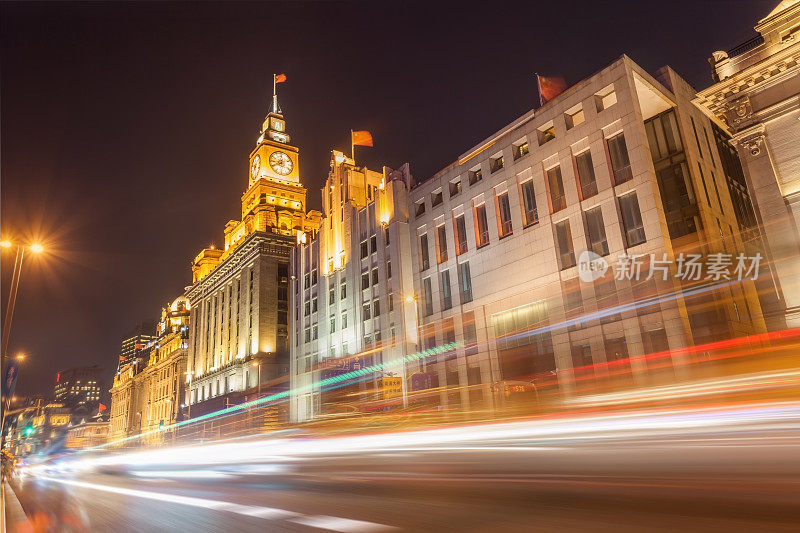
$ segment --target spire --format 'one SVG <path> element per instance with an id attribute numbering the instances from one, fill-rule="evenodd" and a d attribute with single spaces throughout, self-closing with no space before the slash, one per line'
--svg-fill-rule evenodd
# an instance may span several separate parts
<path id="1" fill-rule="evenodd" d="M 285 123 L 282 111 L 278 103 L 277 94 L 277 84 L 285 82 L 287 78 L 285 74 L 273 74 L 273 89 L 272 102 L 268 114 L 263 123 L 257 145 L 266 139 L 270 139 L 282 143 L 288 143 L 290 138 L 286 131 Z"/>

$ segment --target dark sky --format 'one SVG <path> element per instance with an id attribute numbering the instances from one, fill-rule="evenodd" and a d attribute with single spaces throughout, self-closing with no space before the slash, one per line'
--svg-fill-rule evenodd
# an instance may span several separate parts
<path id="1" fill-rule="evenodd" d="M 301 149 L 300 171 L 313 208 L 320 208 L 319 189 L 325 179 L 331 148 L 347 149 L 349 128 L 371 130 L 376 148 L 359 149 L 359 161 L 377 169 L 410 161 L 413 175 L 423 179 L 457 158 L 460 153 L 534 106 L 536 96 L 533 72 L 562 76 L 572 84 L 600 69 L 625 52 L 650 72 L 668 63 L 699 89 L 711 84 L 707 59 L 713 50 L 730 48 L 754 34 L 752 28 L 779 0 L 656 1 L 521 2 L 332 3 L 1 3 L 2 236 L 41 240 L 51 252 L 26 261 L 9 348 L 30 354 L 20 374 L 18 394 L 51 393 L 56 370 L 95 362 L 106 367 L 109 387 L 122 337 L 140 320 L 157 317 L 163 304 L 179 295 L 190 281 L 190 260 L 207 243 L 221 243 L 224 223 L 240 215 L 240 198 L 246 185 L 248 158 L 269 102 L 272 73 L 286 73 L 289 80 L 278 89 L 292 142 Z M 4 309 L 13 256 L 2 253 Z"/>

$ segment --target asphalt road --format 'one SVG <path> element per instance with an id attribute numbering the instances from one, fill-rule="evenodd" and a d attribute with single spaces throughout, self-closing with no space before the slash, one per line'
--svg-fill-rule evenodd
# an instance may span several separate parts
<path id="1" fill-rule="evenodd" d="M 511 431 L 462 440 L 435 435 L 426 441 L 376 440 L 375 451 L 354 450 L 354 445 L 339 439 L 325 439 L 325 448 L 277 459 L 244 457 L 239 463 L 229 457 L 220 464 L 126 466 L 124 470 L 93 469 L 82 472 L 47 473 L 28 477 L 16 486 L 22 505 L 41 531 L 155 532 L 272 531 L 420 531 L 505 532 L 532 531 L 797 531 L 800 523 L 800 406 L 794 404 L 775 410 L 759 407 L 695 414 L 687 423 L 652 412 L 626 421 L 626 426 L 610 428 L 594 417 L 573 430 L 569 424 L 556 431 L 519 435 Z"/>

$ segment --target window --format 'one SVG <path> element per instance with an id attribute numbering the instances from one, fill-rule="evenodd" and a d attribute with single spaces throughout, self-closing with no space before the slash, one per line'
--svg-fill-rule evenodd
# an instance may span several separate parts
<path id="1" fill-rule="evenodd" d="M 645 242 L 646 240 L 643 224 L 636 193 L 632 193 L 619 198 L 619 204 L 623 225 L 627 247 L 631 247 Z"/>
<path id="2" fill-rule="evenodd" d="M 589 149 L 575 156 L 575 160 L 581 196 L 582 201 L 597 194 L 597 186 L 591 154 Z"/>
<path id="3" fill-rule="evenodd" d="M 425 203 L 424 199 L 419 201 L 415 204 L 415 217 L 419 217 L 425 213 Z"/>
<path id="4" fill-rule="evenodd" d="M 560 168 L 560 166 L 556 166 L 546 171 L 546 172 L 551 204 L 551 214 L 560 211 L 566 207 L 566 199 Z"/>
<path id="5" fill-rule="evenodd" d="M 315 270 L 313 270 L 311 274 L 312 276 L 312 282 L 311 280 L 312 285 L 316 285 L 318 281 L 318 276 L 316 268 Z"/>
<path id="6" fill-rule="evenodd" d="M 623 132 L 611 137 L 607 140 L 607 144 L 613 172 L 615 185 L 619 185 L 632 179 L 632 172 L 628 153 Z"/>
<path id="7" fill-rule="evenodd" d="M 372 285 L 377 285 L 379 277 L 378 276 L 378 270 L 379 269 L 375 268 L 372 271 Z"/>
<path id="8" fill-rule="evenodd" d="M 388 296 L 388 311 L 390 311 L 390 312 L 394 310 L 394 295 L 391 293 L 389 293 Z"/>
<path id="9" fill-rule="evenodd" d="M 424 316 L 429 316 L 433 314 L 432 295 L 431 280 L 429 277 L 423 279 L 423 301 L 424 309 L 423 307 Z"/>
<path id="10" fill-rule="evenodd" d="M 465 218 L 463 214 L 454 218 L 454 231 L 456 251 L 457 256 L 467 252 L 468 249 L 466 233 Z"/>
<path id="11" fill-rule="evenodd" d="M 392 275 L 392 272 L 391 261 L 387 261 L 386 266 L 387 264 L 386 272 L 387 270 L 387 279 L 391 279 Z"/>
<path id="12" fill-rule="evenodd" d="M 536 205 L 535 194 L 533 183 L 533 180 L 528 180 L 520 185 L 523 206 L 523 218 L 525 227 L 527 227 L 538 222 L 538 213 Z"/>
<path id="13" fill-rule="evenodd" d="M 443 193 L 441 189 L 437 189 L 439 190 L 433 192 L 431 195 L 431 201 L 432 207 L 435 207 L 441 204 L 443 200 Z"/>
<path id="14" fill-rule="evenodd" d="M 380 316 L 380 304 L 379 300 L 374 300 L 372 306 L 373 304 L 373 317 L 377 317 Z"/>
<path id="15" fill-rule="evenodd" d="M 346 284 L 346 280 L 343 279 L 341 282 L 340 289 L 340 299 L 345 299 L 347 295 Z"/>
<path id="16" fill-rule="evenodd" d="M 490 165 L 490 169 L 492 173 L 500 170 L 504 168 L 504 159 L 502 154 L 491 159 Z"/>
<path id="17" fill-rule="evenodd" d="M 489 242 L 488 225 L 487 221 L 485 204 L 481 204 L 474 207 L 475 230 L 476 234 L 476 246 L 479 248 L 488 244 Z"/>
<path id="18" fill-rule="evenodd" d="M 318 338 L 318 329 L 317 325 L 313 325 L 312 328 L 312 340 L 317 340 Z"/>
<path id="19" fill-rule="evenodd" d="M 468 262 L 458 264 L 458 276 L 459 280 L 460 302 L 462 304 L 470 302 L 473 300 L 472 290 L 470 268 Z"/>
<path id="20" fill-rule="evenodd" d="M 645 127 L 656 174 L 659 191 L 668 227 L 670 238 L 677 238 L 696 232 L 702 224 L 683 148 L 674 110 L 671 109 L 646 121 Z M 701 169 L 701 182 L 704 188 L 709 206 L 710 202 L 706 181 Z"/>
<path id="21" fill-rule="evenodd" d="M 312 313 L 313 313 L 317 312 L 318 308 L 318 300 L 315 296 L 311 301 L 312 305 Z"/>
<path id="22" fill-rule="evenodd" d="M 429 258 L 429 254 L 427 233 L 420 236 L 420 248 L 421 266 L 421 270 L 423 271 L 428 269 L 430 265 Z"/>
<path id="23" fill-rule="evenodd" d="M 584 122 L 585 120 L 584 112 L 582 108 L 582 104 L 579 104 L 566 111 L 565 116 L 567 129 L 570 129 Z"/>
<path id="24" fill-rule="evenodd" d="M 311 313 L 310 301 L 306 301 L 304 305 L 304 316 L 309 316 Z"/>
<path id="25" fill-rule="evenodd" d="M 519 141 L 513 145 L 513 159 L 515 160 L 519 159 L 523 157 L 529 153 L 529 145 L 526 139 L 522 141 Z"/>
<path id="26" fill-rule="evenodd" d="M 510 235 L 513 231 L 511 216 L 511 212 L 509 200 L 507 192 L 503 192 L 496 197 L 498 209 L 498 217 L 499 231 L 498 231 L 500 238 Z"/>
<path id="27" fill-rule="evenodd" d="M 369 303 L 367 303 L 362 305 L 362 320 L 367 320 L 371 318 L 371 307 Z"/>
<path id="28" fill-rule="evenodd" d="M 559 261 L 560 269 L 563 270 L 575 266 L 575 260 L 571 233 L 568 219 L 555 224 L 556 236 L 556 243 L 559 256 Z"/>
<path id="29" fill-rule="evenodd" d="M 457 195 L 461 192 L 462 188 L 462 181 L 460 175 L 459 177 L 449 182 L 449 197 L 451 198 Z"/>
<path id="30" fill-rule="evenodd" d="M 369 274 L 369 272 L 366 272 L 361 274 L 361 289 L 364 290 L 368 289 L 370 285 Z"/>
<path id="31" fill-rule="evenodd" d="M 348 325 L 347 313 L 345 312 L 343 312 L 341 316 L 341 325 L 342 329 L 346 329 Z"/>
<path id="32" fill-rule="evenodd" d="M 370 253 L 376 253 L 377 249 L 377 237 L 376 235 L 372 235 L 370 239 Z"/>
<path id="33" fill-rule="evenodd" d="M 384 234 L 385 244 L 387 247 L 390 243 L 390 232 L 389 227 L 387 227 L 384 230 Z"/>
<path id="34" fill-rule="evenodd" d="M 437 263 L 440 264 L 448 260 L 446 228 L 444 224 L 443 224 L 436 228 L 437 252 Z"/>
<path id="35" fill-rule="evenodd" d="M 332 333 L 336 331 L 336 319 L 334 315 L 330 316 L 330 332 Z"/>
<path id="36" fill-rule="evenodd" d="M 537 131 L 538 138 L 538 142 L 539 146 L 541 146 L 555 138 L 554 126 L 552 121 L 540 127 Z"/>
<path id="37" fill-rule="evenodd" d="M 482 172 L 480 168 L 476 168 L 476 169 L 470 171 L 469 174 L 469 185 L 473 185 L 477 183 L 482 180 Z"/>
<path id="38" fill-rule="evenodd" d="M 585 217 L 589 242 L 589 249 L 600 256 L 605 256 L 609 253 L 602 214 L 601 207 L 599 206 L 585 212 Z"/>
<path id="39" fill-rule="evenodd" d="M 333 305 L 335 302 L 335 289 L 336 288 L 332 287 L 329 290 L 329 305 Z"/>
<path id="40" fill-rule="evenodd" d="M 617 98 L 614 89 L 613 84 L 610 84 L 597 93 L 595 95 L 596 110 L 599 112 L 609 108 L 617 102 Z"/>
<path id="41" fill-rule="evenodd" d="M 442 310 L 446 310 L 452 308 L 452 295 L 450 281 L 450 277 L 449 270 L 446 270 L 441 273 L 440 281 L 441 285 L 440 289 L 441 291 L 441 302 Z"/>
<path id="42" fill-rule="evenodd" d="M 367 258 L 369 254 L 368 243 L 366 240 L 360 243 L 360 258 L 363 259 Z"/>

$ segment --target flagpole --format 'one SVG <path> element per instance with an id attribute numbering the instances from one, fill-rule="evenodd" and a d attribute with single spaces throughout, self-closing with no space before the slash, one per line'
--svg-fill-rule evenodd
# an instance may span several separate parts
<path id="1" fill-rule="evenodd" d="M 540 104 L 539 107 L 543 107 L 542 91 L 540 77 L 537 72 L 535 74 L 537 81 L 537 86 L 539 101 Z"/>
<path id="2" fill-rule="evenodd" d="M 272 111 L 276 113 L 277 113 L 277 103 L 276 82 L 276 76 L 277 75 L 273 74 L 273 107 Z"/>
<path id="3" fill-rule="evenodd" d="M 351 136 L 351 158 L 353 161 L 353 165 L 355 168 L 354 149 L 353 131 L 351 128 L 350 132 Z"/>

